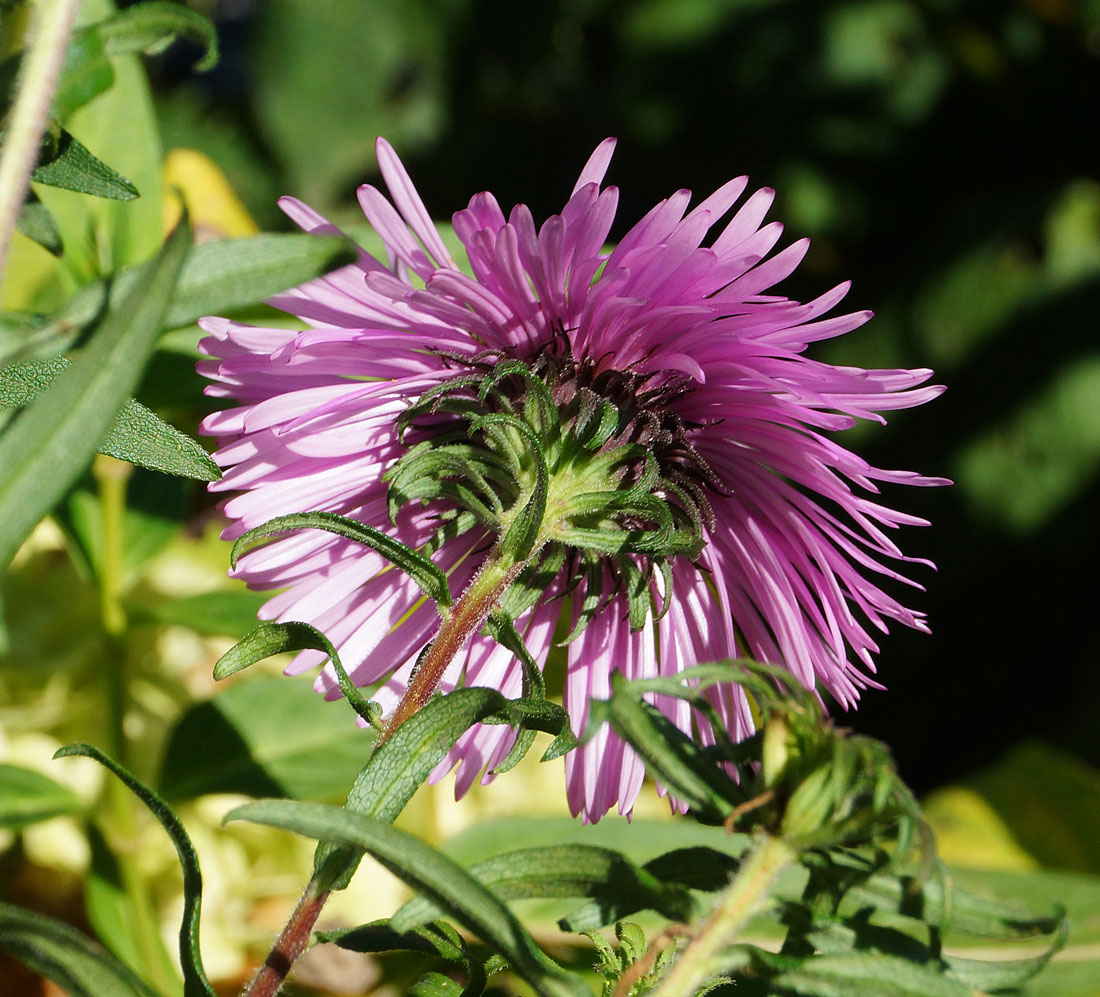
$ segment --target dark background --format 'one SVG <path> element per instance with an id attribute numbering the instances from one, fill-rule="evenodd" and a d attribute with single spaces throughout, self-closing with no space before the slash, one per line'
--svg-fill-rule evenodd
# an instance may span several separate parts
<path id="1" fill-rule="evenodd" d="M 875 464 L 953 477 L 953 489 L 892 489 L 885 502 L 934 520 L 932 529 L 906 529 L 900 541 L 907 553 L 935 560 L 938 573 L 916 565 L 911 573 L 929 589 L 904 597 L 930 615 L 933 637 L 897 631 L 883 641 L 879 672 L 888 692 L 869 691 L 847 723 L 890 742 L 907 779 L 920 791 L 962 776 L 1030 737 L 1039 737 L 1100 765 L 1097 587 L 1100 444 L 1100 194 L 1096 102 L 1100 89 L 1100 3 L 876 0 L 841 2 L 758 0 L 568 0 L 530 4 L 486 0 L 366 2 L 241 1 L 216 5 L 223 61 L 206 77 L 189 75 L 186 47 L 176 47 L 153 65 L 165 145 L 203 148 L 220 165 L 262 227 L 286 227 L 274 198 L 292 192 L 339 219 L 354 217 L 354 186 L 376 178 L 372 143 L 382 133 L 396 146 L 433 214 L 444 221 L 477 190 L 491 189 L 505 207 L 524 200 L 539 219 L 559 209 L 590 150 L 608 134 L 621 140 L 608 179 L 622 188 L 621 227 L 681 186 L 703 196 L 735 174 L 778 189 L 773 218 L 784 220 L 789 237 L 812 236 L 810 257 L 782 289 L 804 300 L 849 277 L 855 284 L 846 304 L 877 311 L 875 321 L 817 355 L 863 366 L 932 366 L 950 391 L 929 406 L 850 433 L 851 444 Z"/>

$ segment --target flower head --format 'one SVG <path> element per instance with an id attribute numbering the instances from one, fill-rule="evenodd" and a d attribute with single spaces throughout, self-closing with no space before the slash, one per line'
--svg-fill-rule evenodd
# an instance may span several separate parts
<path id="1" fill-rule="evenodd" d="M 380 139 L 377 154 L 391 199 L 369 185 L 358 191 L 362 209 L 387 248 L 385 262 L 362 252 L 358 262 L 271 300 L 309 325 L 303 332 L 204 319 L 208 393 L 240 403 L 207 418 L 203 430 L 222 441 L 215 457 L 226 473 L 212 488 L 236 493 L 224 503 L 231 538 L 282 514 L 318 509 L 362 521 L 430 553 L 460 593 L 493 556 L 513 566 L 497 597 L 541 666 L 546 661 L 564 607 L 569 607 L 565 704 L 577 733 L 585 723 L 589 698 L 607 696 L 614 669 L 633 677 L 676 674 L 696 662 L 746 656 L 783 665 L 807 688 L 819 684 L 846 708 L 873 679 L 876 630 L 885 633 L 889 619 L 923 631 L 925 620 L 879 587 L 882 577 L 909 583 L 892 564 L 907 560 L 887 533 L 896 526 L 923 522 L 875 502 L 879 482 L 931 485 L 943 480 L 872 467 L 828 435 L 886 411 L 918 405 L 938 395 L 927 370 L 867 370 L 823 364 L 804 355 L 810 343 L 853 331 L 870 317 L 868 311 L 826 317 L 849 289 L 846 283 L 805 304 L 765 292 L 795 269 L 809 245 L 804 239 L 771 256 L 782 226 L 762 223 L 773 192 L 757 190 L 728 219 L 748 180 L 733 179 L 689 212 L 690 192 L 681 190 L 655 207 L 607 251 L 618 190 L 601 186 L 615 143 L 606 140 L 591 156 L 562 212 L 538 226 L 524 204 L 505 215 L 490 193 L 477 194 L 452 220 L 468 266 L 457 265 L 392 148 Z M 339 536 L 310 530 L 282 537 L 241 557 L 235 573 L 257 589 L 284 589 L 264 606 L 263 617 L 310 622 L 330 637 L 351 677 L 390 712 L 404 693 L 419 653 L 437 631 L 438 617 L 413 583 L 372 551 Z M 570 806 L 593 821 L 615 805 L 628 814 L 643 780 L 643 763 L 606 727 L 566 757 Z M 485 685 L 519 695 L 522 667 L 507 649 L 476 633 L 447 664 L 440 686 Z M 505 758 L 516 735 L 505 726 L 477 726 L 464 734 L 435 777 L 457 765 L 458 795 Z M 709 691 L 718 715 L 735 740 L 751 732 L 753 719 L 739 686 Z M 656 702 L 677 725 L 707 741 L 714 733 L 682 700 Z M 282 199 L 284 211 L 310 233 L 337 230 L 294 198 Z M 326 660 L 307 650 L 287 670 L 295 675 Z M 326 667 L 316 687 L 331 698 L 340 696 L 335 675 Z"/>

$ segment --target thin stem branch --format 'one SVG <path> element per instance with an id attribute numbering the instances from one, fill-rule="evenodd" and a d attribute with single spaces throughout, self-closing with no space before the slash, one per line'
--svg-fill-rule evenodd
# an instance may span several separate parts
<path id="1" fill-rule="evenodd" d="M 412 674 L 406 691 L 376 743 L 376 748 L 381 746 L 405 721 L 426 704 L 436 689 L 447 667 L 473 633 L 480 628 L 527 562 L 506 563 L 491 554 L 481 569 L 470 582 L 462 596 L 443 620 L 437 633 L 422 660 Z"/>
<path id="2" fill-rule="evenodd" d="M 8 122 L 0 155 L 0 280 L 4 274 L 8 250 L 46 126 L 60 71 L 80 0 L 41 0 L 35 10 L 29 32 L 30 45 L 24 57 L 15 103 Z"/>
<path id="3" fill-rule="evenodd" d="M 722 972 L 721 953 L 736 941 L 749 919 L 765 907 L 771 896 L 771 891 L 778 876 L 796 857 L 796 851 L 781 838 L 763 834 L 756 838 L 717 908 L 668 973 L 651 993 L 651 997 L 683 997 L 696 992 L 701 985 Z"/>

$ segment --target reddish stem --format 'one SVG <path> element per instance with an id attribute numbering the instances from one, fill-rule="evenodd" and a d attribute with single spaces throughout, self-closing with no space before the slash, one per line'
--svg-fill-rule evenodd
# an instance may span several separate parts
<path id="1" fill-rule="evenodd" d="M 308 945 L 314 926 L 329 895 L 328 891 L 315 893 L 311 882 L 267 957 L 264 964 L 241 997 L 276 997 L 294 963 Z"/>
<path id="2" fill-rule="evenodd" d="M 505 569 L 491 557 L 470 582 L 462 596 L 441 624 L 439 631 L 419 665 L 412 674 L 406 691 L 376 742 L 375 749 L 383 745 L 401 725 L 426 704 L 436 689 L 447 667 L 471 635 L 478 630 L 527 562 L 516 563 Z"/>

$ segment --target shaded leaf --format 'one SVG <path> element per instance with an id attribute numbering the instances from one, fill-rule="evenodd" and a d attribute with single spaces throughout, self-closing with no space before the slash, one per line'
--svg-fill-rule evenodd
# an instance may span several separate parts
<path id="1" fill-rule="evenodd" d="M 178 37 L 183 37 L 203 47 L 204 54 L 194 67 L 200 72 L 213 68 L 219 60 L 216 30 L 210 20 L 182 4 L 160 0 L 145 0 L 95 25 L 108 53 L 114 55 L 141 52 L 152 55 L 164 50 Z"/>
<path id="2" fill-rule="evenodd" d="M 362 765 L 372 739 L 351 724 L 333 719 L 332 707 L 304 683 L 273 676 L 263 676 L 229 686 L 210 700 L 193 705 L 181 718 L 169 736 L 157 786 L 167 799 L 178 801 L 209 793 L 241 793 L 253 796 L 278 796 L 328 802 L 343 797 Z"/>
<path id="3" fill-rule="evenodd" d="M 84 804 L 74 793 L 41 773 L 13 765 L 0 764 L 0 827 L 17 830 L 35 823 L 65 814 L 76 813 L 84 809 Z"/>
<path id="4" fill-rule="evenodd" d="M 0 947 L 32 969 L 61 986 L 72 997 L 160 997 L 131 970 L 75 929 L 57 920 L 4 903 L 0 903 Z"/>
<path id="5" fill-rule="evenodd" d="M 467 871 L 502 900 L 536 897 L 594 897 L 601 911 L 597 926 L 616 920 L 619 915 L 611 912 L 630 905 L 634 910 L 653 909 L 673 921 L 687 921 L 694 913 L 694 905 L 688 890 L 661 882 L 647 870 L 638 867 L 616 851 L 593 846 L 570 844 L 551 848 L 544 847 L 512 851 L 470 866 Z M 403 905 L 391 919 L 393 929 L 401 932 L 439 917 L 443 912 L 424 898 L 417 898 Z"/>
<path id="6" fill-rule="evenodd" d="M 731 855 L 705 846 L 675 849 L 644 864 L 644 872 L 668 888 L 676 886 L 713 892 L 725 887 L 738 866 L 738 860 Z M 617 891 L 601 902 L 589 902 L 574 910 L 558 922 L 562 930 L 580 933 L 593 930 L 632 915 L 651 906 L 646 897 L 638 892 L 624 894 Z M 686 914 L 680 914 L 673 919 L 687 920 Z"/>
<path id="7" fill-rule="evenodd" d="M 137 188 L 129 181 L 95 156 L 66 130 L 61 129 L 58 139 L 45 158 L 41 159 L 31 175 L 31 180 L 46 185 L 117 200 L 131 200 L 139 196 Z"/>
<path id="8" fill-rule="evenodd" d="M 34 192 L 30 191 L 27 199 L 21 207 L 17 222 L 18 231 L 36 242 L 55 256 L 60 256 L 64 249 L 59 229 L 48 209 L 40 202 Z"/>
<path id="9" fill-rule="evenodd" d="M 227 814 L 226 820 L 246 820 L 282 827 L 313 838 L 367 851 L 401 880 L 425 894 L 460 923 L 506 957 L 514 970 L 530 984 L 536 993 L 550 997 L 590 997 L 590 991 L 580 979 L 564 972 L 538 948 L 528 933 L 505 906 L 461 867 L 417 838 L 384 822 L 343 808 L 283 801 L 263 801 L 244 805 Z"/>
<path id="10" fill-rule="evenodd" d="M 131 290 L 108 315 L 76 363 L 62 373 L 23 410 L 0 439 L 0 465 L 6 470 L 0 481 L 0 565 L 6 565 L 24 537 L 67 490 L 86 465 L 136 383 L 156 337 L 170 289 L 174 284 L 191 235 L 183 224 L 171 236 L 160 254 L 141 270 Z"/>

